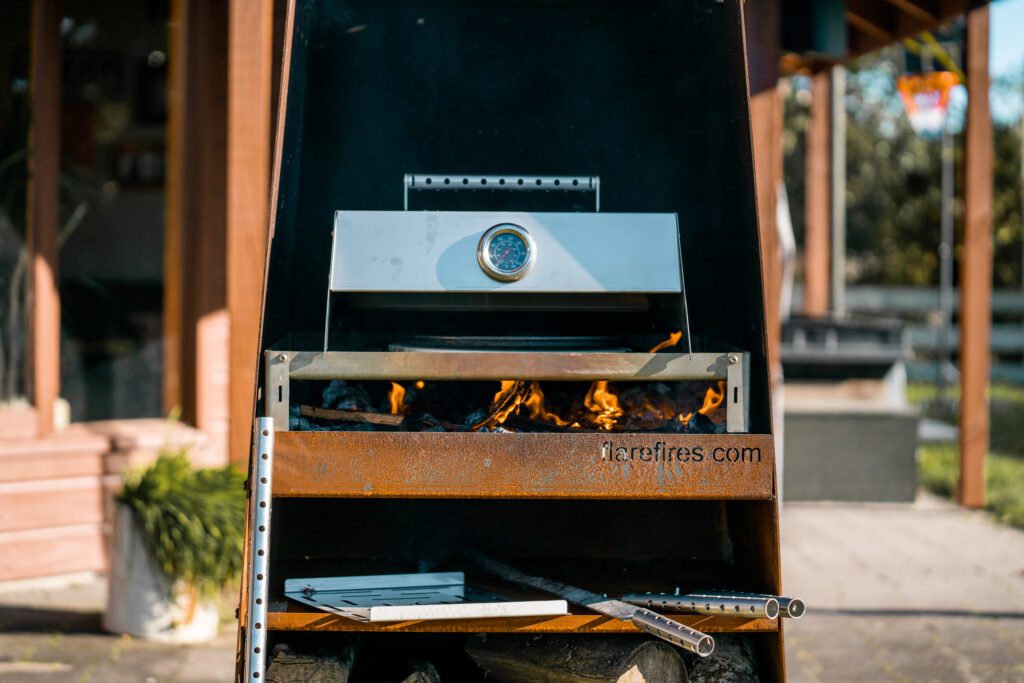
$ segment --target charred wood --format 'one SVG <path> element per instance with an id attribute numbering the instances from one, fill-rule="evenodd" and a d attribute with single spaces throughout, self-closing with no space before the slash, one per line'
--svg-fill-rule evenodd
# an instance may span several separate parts
<path id="1" fill-rule="evenodd" d="M 346 422 L 363 423 L 393 427 L 400 427 L 404 425 L 405 418 L 401 415 L 351 410 L 343 410 L 324 408 L 302 405 L 300 409 L 300 415 L 304 417 L 327 420 L 334 420 Z"/>

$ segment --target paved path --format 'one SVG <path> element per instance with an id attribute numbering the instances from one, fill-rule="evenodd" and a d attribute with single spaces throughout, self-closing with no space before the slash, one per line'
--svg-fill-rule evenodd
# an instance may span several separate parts
<path id="1" fill-rule="evenodd" d="M 805 599 L 810 610 L 804 619 L 786 624 L 787 660 L 790 680 L 796 683 L 827 681 L 1024 681 L 1024 532 L 997 525 L 985 513 L 970 512 L 926 495 L 914 505 L 786 504 L 782 517 L 784 586 Z"/>
<path id="2" fill-rule="evenodd" d="M 787 658 L 791 683 L 903 681 L 1024 682 L 1024 533 L 997 525 L 982 513 L 969 512 L 927 496 L 914 505 L 788 504 L 783 511 L 784 581 L 788 590 L 804 598 L 810 609 L 805 619 L 786 622 Z M 98 613 L 103 604 L 104 582 L 95 580 L 76 588 L 51 590 L 37 587 L 15 594 L 0 594 L 0 683 L 217 683 L 230 680 L 233 669 L 233 629 L 225 627 L 219 640 L 204 646 L 176 647 L 99 634 Z"/>
<path id="3" fill-rule="evenodd" d="M 70 586 L 48 587 L 46 583 L 37 583 L 17 592 L 0 593 L 0 683 L 223 683 L 232 680 L 234 669 L 234 651 L 233 628 L 222 627 L 220 636 L 211 643 L 195 646 L 178 646 L 154 643 L 102 633 L 99 622 L 106 595 L 105 578 L 84 578 Z"/>

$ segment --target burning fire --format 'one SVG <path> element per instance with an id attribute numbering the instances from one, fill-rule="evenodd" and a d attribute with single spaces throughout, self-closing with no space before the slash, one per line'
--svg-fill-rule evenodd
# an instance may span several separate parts
<path id="1" fill-rule="evenodd" d="M 725 381 L 719 380 L 717 390 L 713 387 L 709 388 L 704 398 L 703 404 L 698 412 L 706 416 L 717 409 L 723 402 L 725 395 Z"/>
<path id="2" fill-rule="evenodd" d="M 651 349 L 648 353 L 656 353 L 661 350 L 675 346 L 681 340 L 682 334 L 681 330 L 671 333 L 667 339 L 661 342 Z"/>
<path id="3" fill-rule="evenodd" d="M 474 425 L 472 429 L 494 428 L 504 424 L 511 416 L 519 414 L 524 407 L 530 419 L 559 427 L 580 428 L 581 422 L 599 430 L 611 431 L 624 421 L 627 429 L 643 424 L 675 420 L 685 425 L 692 419 L 694 412 L 679 413 L 675 401 L 668 395 L 650 395 L 638 399 L 627 389 L 625 393 L 627 410 L 623 408 L 619 395 L 609 388 L 609 382 L 603 379 L 592 383 L 583 401 L 584 413 L 572 408 L 567 419 L 549 410 L 545 404 L 545 396 L 538 382 L 505 380 L 493 398 L 486 418 Z M 725 382 L 719 381 L 717 387 L 710 387 L 705 394 L 699 413 L 708 416 L 715 412 L 725 400 Z M 670 333 L 668 338 L 651 349 L 651 354 L 677 345 L 682 338 L 682 331 Z M 392 413 L 405 412 L 401 402 L 404 391 L 400 386 L 393 384 L 392 400 Z M 417 388 L 422 388 L 423 382 L 416 382 Z"/>
<path id="4" fill-rule="evenodd" d="M 544 395 L 538 382 L 535 381 L 530 384 L 530 393 L 524 404 L 530 411 L 530 418 L 532 419 L 550 422 L 558 426 L 564 426 L 570 424 L 557 415 L 548 411 L 544 404 Z"/>
<path id="5" fill-rule="evenodd" d="M 592 418 L 593 422 L 601 429 L 610 431 L 614 426 L 623 413 L 616 395 L 608 389 L 608 381 L 597 381 L 592 384 L 584 400 L 584 404 L 588 410 L 595 414 Z"/>
<path id="6" fill-rule="evenodd" d="M 404 415 L 408 407 L 404 405 L 404 397 L 406 392 L 405 388 L 395 382 L 391 382 L 392 388 L 389 393 L 390 411 L 392 415 Z"/>

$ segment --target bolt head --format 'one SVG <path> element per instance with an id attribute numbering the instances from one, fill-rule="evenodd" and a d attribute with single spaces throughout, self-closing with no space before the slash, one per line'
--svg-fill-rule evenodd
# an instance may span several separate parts
<path id="1" fill-rule="evenodd" d="M 730 355 L 728 358 L 729 363 L 731 364 L 735 364 L 739 361 L 738 357 L 734 355 Z"/>

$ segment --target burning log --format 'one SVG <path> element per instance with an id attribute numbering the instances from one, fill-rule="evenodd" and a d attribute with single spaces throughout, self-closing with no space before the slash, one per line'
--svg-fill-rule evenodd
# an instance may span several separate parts
<path id="1" fill-rule="evenodd" d="M 564 636 L 552 635 L 534 636 L 479 634 L 468 640 L 466 651 L 489 678 L 526 683 L 589 683 L 604 682 L 627 683 L 684 683 L 688 681 L 687 670 L 679 650 L 662 641 L 626 636 Z"/>
<path id="2" fill-rule="evenodd" d="M 404 427 L 405 417 L 401 415 L 349 410 L 340 410 L 301 405 L 299 411 L 301 416 L 311 418 L 378 425 L 393 427 Z"/>

